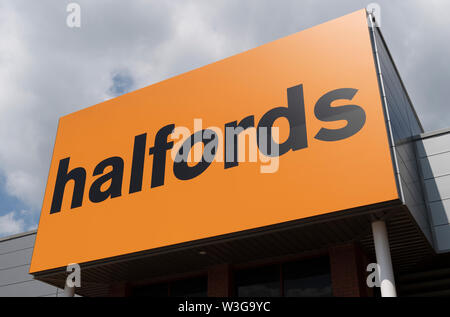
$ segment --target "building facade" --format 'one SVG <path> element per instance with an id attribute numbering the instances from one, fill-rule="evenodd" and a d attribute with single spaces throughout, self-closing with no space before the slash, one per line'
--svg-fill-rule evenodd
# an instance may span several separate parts
<path id="1" fill-rule="evenodd" d="M 63 289 L 81 296 L 244 296 L 353 297 L 376 296 L 450 296 L 450 163 L 450 130 L 425 133 L 383 37 L 372 16 L 362 10 L 313 28 L 62 118 L 60 122 L 36 243 L 34 232 L 0 240 L 0 296 L 56 295 Z M 210 122 L 228 122 L 224 127 L 256 128 L 255 115 L 263 114 L 257 128 L 271 126 L 283 116 L 289 124 L 289 132 L 279 144 L 280 170 L 273 174 L 257 177 L 252 166 L 227 159 L 218 167 L 203 159 L 196 166 L 173 161 L 173 180 L 166 164 L 172 144 L 160 136 L 175 129 L 167 123 L 194 119 L 198 112 L 205 112 L 203 118 Z M 77 262 L 81 268 L 81 287 L 71 288 L 66 285 L 66 265 Z M 110 146 L 126 144 L 130 136 L 136 135 L 130 158 Z M 153 147 L 147 147 L 145 125 L 158 129 Z M 287 105 L 261 113 L 260 108 L 263 103 Z M 382 287 L 371 287 L 376 280 L 369 276 L 374 271 Z M 152 171 L 145 163 L 147 150 L 152 159 Z M 328 126 L 322 123 L 340 120 L 347 124 Z M 80 126 L 86 129 L 86 137 L 74 128 Z M 151 179 L 151 186 L 143 186 L 143 179 Z M 95 164 L 112 152 L 118 154 Z M 193 133 L 189 149 L 197 142 Z M 30 268 L 31 247 L 35 248 Z M 209 143 L 200 137 L 205 149 Z"/>

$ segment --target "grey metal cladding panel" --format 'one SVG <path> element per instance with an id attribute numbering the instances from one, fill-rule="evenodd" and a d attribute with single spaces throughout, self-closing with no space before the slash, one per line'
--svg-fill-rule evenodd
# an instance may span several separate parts
<path id="1" fill-rule="evenodd" d="M 424 132 L 423 131 L 423 130 L 419 123 L 417 118 L 413 110 L 412 109 L 412 105 L 411 105 L 408 100 L 408 104 L 410 105 L 408 112 L 408 114 L 410 118 L 410 121 L 409 119 L 411 130 L 413 135 L 418 135 Z M 407 98 L 406 96 L 405 98 Z"/>
<path id="2" fill-rule="evenodd" d="M 405 128 L 404 124 L 401 119 L 398 119 L 396 111 L 393 111 L 391 107 L 388 107 L 389 111 L 391 125 L 393 132 L 394 142 L 396 143 L 409 137 L 410 137 L 410 131 L 406 128 Z M 388 103 L 392 103 L 389 99 L 389 97 L 387 97 Z"/>
<path id="3" fill-rule="evenodd" d="M 49 295 L 39 296 L 40 297 L 64 297 L 64 291 L 62 289 L 58 289 L 55 293 Z M 80 295 L 74 294 L 74 297 L 81 297 Z"/>
<path id="4" fill-rule="evenodd" d="M 389 89 L 390 94 L 391 92 L 391 97 L 395 97 L 394 101 L 400 105 L 404 104 L 404 100 L 402 94 L 398 93 L 402 90 L 402 88 L 397 75 L 390 59 L 381 41 L 378 44 L 379 49 L 380 65 L 381 69 L 384 83 L 385 83 L 385 89 Z M 407 116 L 406 110 L 402 107 L 397 107 L 396 109 L 399 114 L 399 117 L 403 118 Z"/>
<path id="5" fill-rule="evenodd" d="M 411 136 L 411 133 L 407 123 L 401 116 L 398 109 L 401 107 L 401 104 L 395 102 L 394 98 L 393 98 L 388 89 L 386 89 L 386 98 L 387 100 L 390 119 L 392 129 L 395 131 L 394 138 L 394 142 L 405 139 Z M 388 85 L 389 83 L 385 84 Z"/>
<path id="6" fill-rule="evenodd" d="M 400 78 L 388 52 L 379 34 L 377 32 L 376 39 L 379 53 L 380 65 L 385 92 L 387 105 L 394 142 L 394 148 L 397 158 L 400 185 L 403 191 L 404 197 L 404 202 L 407 206 L 411 214 L 429 241 L 432 241 L 431 229 L 428 212 L 423 193 L 422 182 L 418 167 L 416 150 L 414 142 L 402 143 L 406 140 L 422 132 L 407 95 Z"/>
<path id="7" fill-rule="evenodd" d="M 409 120 L 408 115 L 405 110 L 407 106 L 404 102 L 404 100 L 397 100 L 402 98 L 398 95 L 402 92 L 392 90 L 392 80 L 390 80 L 385 82 L 385 86 L 386 96 L 388 107 L 392 128 L 396 131 L 398 135 L 398 139 L 396 141 L 404 139 L 409 137 L 413 135 L 411 127 Z M 386 78 L 386 76 L 383 77 Z"/>
<path id="8" fill-rule="evenodd" d="M 389 86 L 393 91 L 398 92 L 403 92 L 403 88 L 399 77 L 392 62 L 384 44 L 380 39 L 378 42 L 378 47 L 380 48 L 379 53 L 382 73 L 384 78 L 390 82 Z M 398 102 L 404 103 L 404 94 L 398 94 Z M 402 117 L 407 116 L 406 109 L 400 108 L 400 110 Z"/>
<path id="9" fill-rule="evenodd" d="M 0 242 L 0 254 L 2 254 L 10 252 L 24 249 L 29 248 L 33 248 L 34 246 L 35 239 L 36 235 L 34 234 L 30 234 L 32 235 L 29 235 Z"/>
<path id="10" fill-rule="evenodd" d="M 12 252 L 0 255 L 0 270 L 4 269 L 23 265 L 28 264 L 30 264 L 33 250 L 32 248 L 27 248 L 29 249 L 25 249 Z"/>
<path id="11" fill-rule="evenodd" d="M 396 130 L 396 140 L 418 134 L 422 132 L 419 124 L 407 96 L 397 72 L 392 62 L 385 46 L 377 32 L 376 35 L 377 46 L 379 50 L 380 64 L 386 94 L 387 104 L 393 130 Z"/>
<path id="12" fill-rule="evenodd" d="M 442 176 L 450 174 L 450 152 L 447 152 L 423 158 L 420 159 L 420 161 L 424 179 Z"/>
<path id="13" fill-rule="evenodd" d="M 32 280 L 33 276 L 29 274 L 28 275 L 30 265 L 29 264 L 16 267 L 0 270 L 0 287 L 5 285 Z"/>
<path id="14" fill-rule="evenodd" d="M 408 206 L 410 210 L 417 205 L 421 205 L 425 206 L 425 199 L 423 194 L 422 181 L 418 172 L 418 167 L 414 156 L 414 143 L 406 143 L 396 147 L 395 148 L 400 175 L 401 183 L 400 183 L 403 189 L 405 204 Z M 422 215 L 414 215 L 414 217 L 420 226 L 423 227 L 429 224 L 427 208 L 421 208 Z M 408 192 L 404 191 L 407 186 Z M 418 212 L 417 208 L 413 208 Z"/>
<path id="15" fill-rule="evenodd" d="M 431 231 L 426 208 L 425 203 L 420 203 L 415 200 L 414 195 L 412 191 L 408 185 L 402 180 L 401 180 L 403 191 L 405 196 L 405 200 L 409 202 L 408 208 L 411 214 L 427 238 L 431 242 L 432 240 Z"/>
<path id="16" fill-rule="evenodd" d="M 426 205 L 425 201 L 420 198 L 420 196 L 416 198 L 417 192 L 417 187 L 413 187 L 414 183 L 408 185 L 400 175 L 400 180 L 403 188 L 404 186 L 404 191 L 405 199 L 408 203 L 408 207 L 412 206 L 416 206 L 419 205 L 424 206 Z M 420 215 L 425 218 L 423 219 L 426 219 L 426 213 L 424 210 L 424 215 Z"/>
<path id="17" fill-rule="evenodd" d="M 0 297 L 30 297 L 43 296 L 52 294 L 56 294 L 56 288 L 48 284 L 35 280 L 25 282 L 21 283 L 17 283 L 4 286 L 0 286 Z"/>
<path id="18" fill-rule="evenodd" d="M 414 166 L 416 166 L 414 170 L 419 174 L 417 171 L 418 164 L 416 146 L 415 147 L 415 142 L 409 142 L 397 145 L 396 144 L 396 148 L 399 154 L 404 158 L 406 163 L 410 164 L 411 163 L 416 165 Z"/>
<path id="19" fill-rule="evenodd" d="M 448 225 L 438 226 L 434 227 L 435 234 L 437 245 L 438 252 L 450 251 L 450 224 L 446 224 Z"/>
<path id="20" fill-rule="evenodd" d="M 409 172 L 405 171 L 406 169 L 404 164 L 401 159 L 398 159 L 398 164 L 400 173 L 400 177 L 402 180 L 409 188 L 412 193 L 412 195 L 409 200 L 405 198 L 406 202 L 407 205 L 414 204 L 424 204 L 425 202 L 422 191 L 421 182 L 419 179 L 414 180 L 409 176 Z"/>
<path id="21" fill-rule="evenodd" d="M 393 128 L 391 123 L 392 131 L 392 135 L 394 142 L 395 142 L 402 139 L 399 133 L 395 128 L 394 130 L 394 126 Z"/>
<path id="22" fill-rule="evenodd" d="M 404 178 L 407 183 L 412 182 L 416 182 L 422 180 L 418 172 L 418 166 L 414 154 L 409 151 L 408 148 L 414 145 L 410 143 L 409 144 L 405 144 L 395 147 L 395 149 L 399 163 L 399 165 L 402 164 L 403 166 L 399 166 L 400 173 L 405 173 Z"/>
<path id="23" fill-rule="evenodd" d="M 384 67 L 381 68 L 386 96 L 388 104 L 387 104 L 390 116 L 391 116 L 391 120 L 398 124 L 402 125 L 404 129 L 406 129 L 409 134 L 409 129 L 407 121 L 402 122 L 407 114 L 404 112 L 402 102 L 403 101 L 399 100 L 400 97 L 394 86 L 395 83 L 390 75 L 389 71 Z"/>
<path id="24" fill-rule="evenodd" d="M 416 143 L 417 157 L 420 161 L 421 158 L 427 157 L 427 156 L 424 144 L 423 141 L 425 140 L 418 140 L 414 143 Z"/>
<path id="25" fill-rule="evenodd" d="M 446 199 L 446 200 L 431 202 L 433 203 L 428 203 L 429 208 L 431 215 L 432 220 L 432 224 L 435 226 L 449 224 L 450 222 L 450 199 Z"/>
<path id="26" fill-rule="evenodd" d="M 450 133 L 444 134 L 438 136 L 432 137 L 417 141 L 418 153 L 420 157 L 424 157 L 434 155 L 441 153 L 450 152 Z"/>
<path id="27" fill-rule="evenodd" d="M 388 62 L 391 66 L 387 74 L 389 81 L 388 89 L 391 93 L 391 107 L 390 111 L 395 111 L 402 123 L 407 126 L 405 133 L 409 133 L 409 135 L 417 135 L 423 132 L 422 131 L 413 110 L 412 106 L 402 85 L 401 80 L 396 71 L 390 60 L 386 62 Z"/>
<path id="28" fill-rule="evenodd" d="M 450 199 L 450 175 L 446 175 L 441 177 L 430 179 L 425 180 L 424 184 L 427 193 L 428 201 L 430 202 L 442 200 L 446 199 Z"/>
<path id="29" fill-rule="evenodd" d="M 398 92 L 392 90 L 392 80 L 386 80 L 385 83 L 385 89 L 388 106 L 389 113 L 393 129 L 397 130 L 399 135 L 400 139 L 406 138 L 412 135 L 410 126 L 408 120 L 407 114 L 404 110 L 405 106 L 403 102 L 398 100 L 399 96 L 398 97 Z M 386 76 L 382 77 L 385 79 Z"/>
<path id="30" fill-rule="evenodd" d="M 425 211 L 426 213 L 426 208 L 423 204 L 422 206 L 418 206 L 408 207 L 410 211 L 410 212 L 414 217 L 419 227 L 424 235 L 427 239 L 430 245 L 433 245 L 433 238 L 431 226 L 429 225 L 428 220 L 423 217 L 420 217 L 420 215 L 424 215 Z M 422 219 L 421 221 L 417 219 Z M 415 216 L 419 215 L 419 217 Z"/>

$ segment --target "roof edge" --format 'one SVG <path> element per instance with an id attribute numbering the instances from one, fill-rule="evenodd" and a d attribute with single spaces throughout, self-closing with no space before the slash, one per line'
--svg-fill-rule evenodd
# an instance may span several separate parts
<path id="1" fill-rule="evenodd" d="M 37 229 L 36 229 L 34 230 L 33 230 L 16 234 L 8 236 L 1 238 L 0 239 L 0 243 L 3 242 L 10 240 L 16 239 L 19 238 L 26 236 L 35 234 L 37 233 Z"/>

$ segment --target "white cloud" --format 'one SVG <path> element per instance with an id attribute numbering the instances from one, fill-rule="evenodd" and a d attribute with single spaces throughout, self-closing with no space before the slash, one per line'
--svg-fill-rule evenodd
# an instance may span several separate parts
<path id="1" fill-rule="evenodd" d="M 205 20 L 204 12 L 193 2 L 164 2 L 148 3 L 137 1 L 112 5 L 104 1 L 80 1 L 83 26 L 79 29 L 69 29 L 65 23 L 65 3 L 41 1 L 37 6 L 30 6 L 29 2 L 2 2 L 0 9 L 0 70 L 0 168 L 6 179 L 6 190 L 8 194 L 18 198 L 36 212 L 40 208 L 49 167 L 58 118 L 66 114 L 111 98 L 111 87 L 114 75 L 119 71 L 129 73 L 136 89 L 224 57 L 227 52 L 220 37 Z"/>
<path id="2" fill-rule="evenodd" d="M 23 232 L 25 227 L 24 220 L 16 217 L 16 212 L 13 211 L 0 217 L 0 236 L 9 235 L 18 233 Z"/>

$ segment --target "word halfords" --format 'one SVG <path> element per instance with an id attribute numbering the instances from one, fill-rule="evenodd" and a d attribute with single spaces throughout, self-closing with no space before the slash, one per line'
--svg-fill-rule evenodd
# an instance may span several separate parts
<path id="1" fill-rule="evenodd" d="M 302 84 L 287 89 L 288 107 L 277 107 L 270 110 L 261 117 L 256 130 L 259 152 L 268 157 L 279 157 L 291 150 L 296 151 L 308 147 L 306 118 Z M 314 138 L 323 141 L 329 142 L 343 140 L 355 134 L 362 129 L 366 120 L 365 112 L 360 106 L 354 105 L 330 106 L 333 101 L 342 99 L 352 100 L 358 89 L 348 88 L 341 88 L 329 92 L 320 97 L 314 108 L 314 113 L 317 119 L 326 122 L 344 120 L 348 122 L 344 127 L 337 129 L 321 128 Z M 205 171 L 219 151 L 219 138 L 217 132 L 209 128 L 196 132 L 186 139 L 181 146 L 176 147 L 173 169 L 173 173 L 177 179 L 185 181 L 195 178 Z M 121 157 L 115 156 L 102 161 L 94 168 L 92 176 L 102 175 L 93 181 L 89 190 L 89 200 L 94 203 L 99 203 L 109 198 L 121 197 L 122 193 L 124 162 Z M 82 205 L 86 179 L 86 169 L 78 167 L 68 171 L 70 157 L 60 159 L 50 212 L 50 214 L 60 212 L 66 183 L 70 180 L 75 181 L 71 205 L 71 209 Z M 180 135 L 180 131 L 175 131 L 175 124 L 168 124 L 160 129 L 155 136 L 154 146 L 149 149 L 149 155 L 153 155 L 151 183 L 151 188 L 163 186 L 165 181 L 166 152 L 174 147 L 174 141 L 168 142 L 168 137 L 173 133 Z M 244 131 L 255 127 L 255 117 L 251 115 L 243 118 L 239 123 L 236 121 L 225 123 L 225 139 L 224 150 L 225 154 L 224 169 L 234 168 L 239 165 L 238 154 L 238 135 Z M 135 136 L 129 186 L 129 194 L 142 191 L 144 165 L 146 154 L 146 145 L 147 133 Z M 274 122 L 280 118 L 286 118 L 289 123 L 289 136 L 283 143 L 278 144 L 274 137 L 276 129 L 272 129 Z M 196 165 L 192 166 L 188 165 L 188 158 L 191 147 L 200 142 L 203 147 L 203 154 Z M 111 171 L 105 174 L 105 169 L 112 167 Z M 109 181 L 109 186 L 103 190 L 105 186 Z"/>

